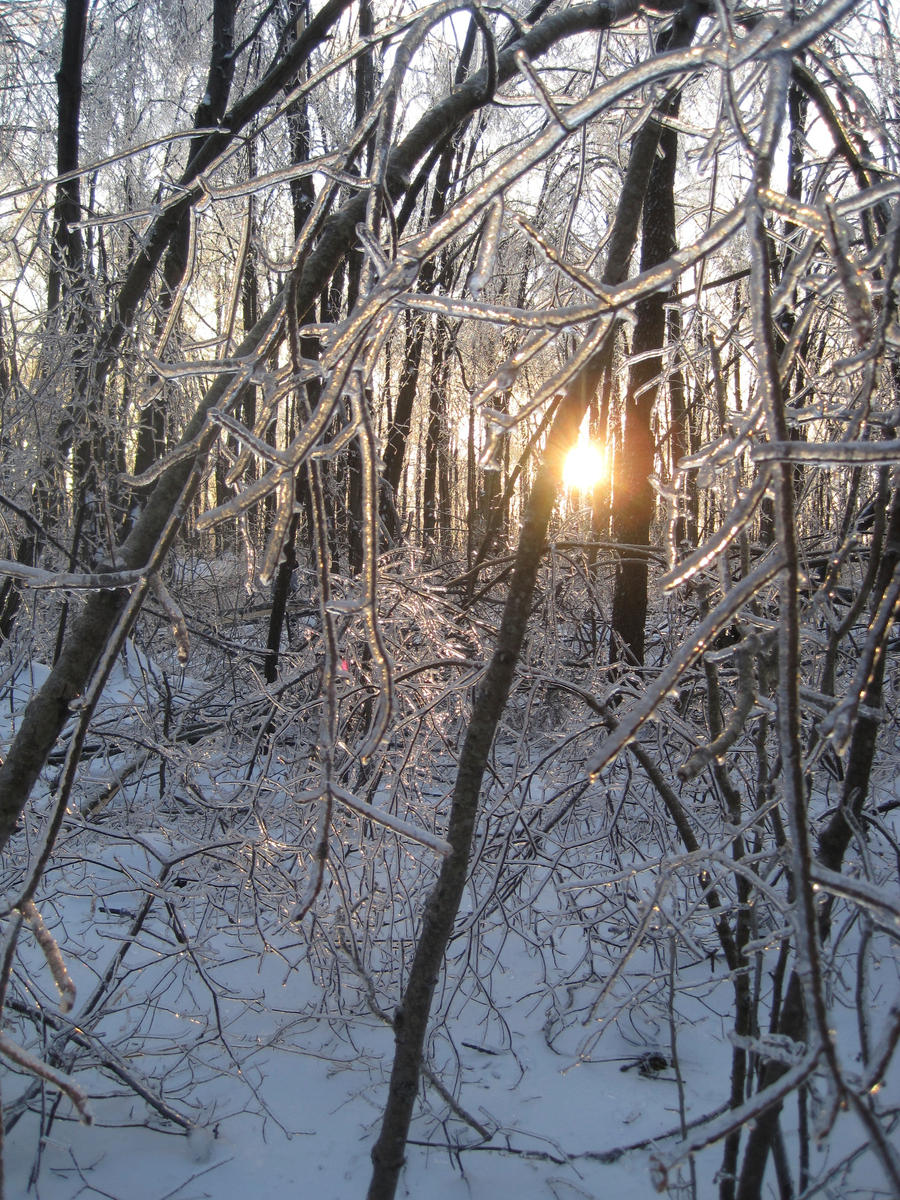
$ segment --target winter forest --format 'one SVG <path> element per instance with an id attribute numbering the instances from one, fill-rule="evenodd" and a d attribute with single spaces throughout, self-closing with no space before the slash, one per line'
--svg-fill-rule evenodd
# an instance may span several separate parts
<path id="1" fill-rule="evenodd" d="M 739 1200 L 900 1197 L 900 707 L 900 10 L 892 0 L 182 0 L 0 0 L 0 1197 L 75 1200 L 497 1198 Z"/>

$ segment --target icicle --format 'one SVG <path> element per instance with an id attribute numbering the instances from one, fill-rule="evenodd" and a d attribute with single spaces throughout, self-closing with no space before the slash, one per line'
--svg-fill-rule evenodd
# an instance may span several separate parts
<path id="1" fill-rule="evenodd" d="M 826 200 L 825 207 L 828 220 L 827 237 L 830 251 L 835 263 L 838 279 L 844 294 L 844 299 L 859 349 L 864 350 L 871 340 L 874 326 L 872 305 L 867 283 L 862 273 L 850 259 L 844 248 L 841 234 L 837 226 L 830 203 Z"/>
<path id="2" fill-rule="evenodd" d="M 259 576 L 262 586 L 269 586 L 281 562 L 285 544 L 295 508 L 294 503 L 295 486 L 293 473 L 281 471 L 275 491 L 277 508 L 273 520 L 269 538 L 260 569 Z"/>
<path id="3" fill-rule="evenodd" d="M 489 206 L 487 216 L 484 222 L 476 261 L 468 281 L 468 287 L 473 298 L 478 299 L 493 273 L 504 212 L 503 197 L 497 197 Z"/>
<path id="4" fill-rule="evenodd" d="M 164 584 L 158 573 L 154 572 L 150 577 L 151 587 L 164 612 L 169 620 L 176 647 L 178 661 L 183 665 L 188 662 L 190 651 L 189 635 L 184 615 Z"/>

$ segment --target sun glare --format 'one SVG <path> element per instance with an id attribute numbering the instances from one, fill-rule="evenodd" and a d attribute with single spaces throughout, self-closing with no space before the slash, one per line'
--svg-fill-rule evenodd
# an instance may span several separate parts
<path id="1" fill-rule="evenodd" d="M 580 441 L 568 452 L 563 469 L 563 481 L 566 488 L 571 491 L 591 491 L 606 479 L 608 472 L 606 453 L 597 443 L 589 441 Z"/>

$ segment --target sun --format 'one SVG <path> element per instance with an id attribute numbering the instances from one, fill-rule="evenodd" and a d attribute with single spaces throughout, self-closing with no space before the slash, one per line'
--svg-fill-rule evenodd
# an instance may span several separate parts
<path id="1" fill-rule="evenodd" d="M 563 468 L 563 483 L 568 490 L 586 492 L 590 491 L 605 481 L 608 475 L 608 463 L 605 449 L 595 442 L 580 439 L 567 454 Z"/>

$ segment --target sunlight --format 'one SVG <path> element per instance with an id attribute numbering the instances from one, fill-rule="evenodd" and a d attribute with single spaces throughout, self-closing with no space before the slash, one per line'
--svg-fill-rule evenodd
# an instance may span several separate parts
<path id="1" fill-rule="evenodd" d="M 608 463 L 605 449 L 597 443 L 589 440 L 579 440 L 567 454 L 563 469 L 563 483 L 567 490 L 585 492 L 590 491 L 607 479 L 608 473 Z"/>

